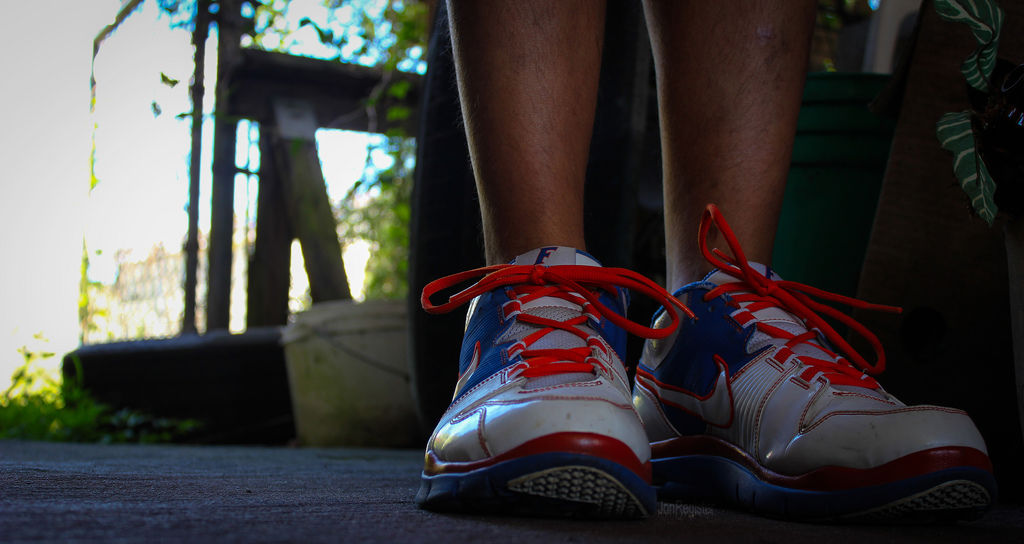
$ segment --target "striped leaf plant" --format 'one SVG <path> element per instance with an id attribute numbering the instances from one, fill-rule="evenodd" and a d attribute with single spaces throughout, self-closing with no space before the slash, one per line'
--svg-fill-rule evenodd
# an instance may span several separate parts
<path id="1" fill-rule="evenodd" d="M 974 119 L 975 115 L 971 110 L 944 114 L 936 126 L 937 136 L 943 148 L 952 152 L 954 158 L 953 169 L 961 187 L 967 194 L 976 213 L 991 226 L 998 210 L 994 198 L 996 184 L 978 151 L 978 141 L 979 137 Z M 962 64 L 961 70 L 968 84 L 975 89 L 984 93 L 991 93 L 991 78 L 996 65 L 999 36 L 1005 15 L 994 0 L 935 0 L 935 8 L 940 17 L 949 21 L 965 23 L 971 30 L 979 46 Z"/>

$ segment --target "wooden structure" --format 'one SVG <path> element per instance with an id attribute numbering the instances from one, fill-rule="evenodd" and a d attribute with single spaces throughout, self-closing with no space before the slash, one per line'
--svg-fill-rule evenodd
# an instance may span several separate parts
<path id="1" fill-rule="evenodd" d="M 412 88 L 401 101 L 406 106 L 418 104 L 418 75 L 401 73 L 384 74 L 383 70 L 240 47 L 242 23 L 238 0 L 220 1 L 216 20 L 218 24 L 218 71 L 213 158 L 213 177 L 206 330 L 211 331 L 227 329 L 229 320 L 234 200 L 236 133 L 238 119 L 258 121 L 261 131 L 259 185 L 255 250 L 249 264 L 247 326 L 281 325 L 287 321 L 290 249 L 292 239 L 300 239 L 314 302 L 351 298 L 341 260 L 341 250 L 316 151 L 314 132 L 320 127 L 383 133 L 396 125 L 386 121 L 384 112 L 397 101 L 382 92 L 393 79 L 408 80 Z M 415 133 L 414 120 L 401 122 L 407 133 Z M 194 285 L 186 286 L 186 297 L 194 303 Z M 193 329 L 187 319 L 195 313 L 186 309 L 185 330 Z"/>
<path id="2" fill-rule="evenodd" d="M 194 104 L 188 234 L 186 243 L 185 308 L 182 335 L 177 337 L 84 346 L 65 356 L 63 364 L 65 379 L 76 381 L 98 400 L 115 408 L 135 408 L 160 417 L 200 419 L 205 426 L 189 439 L 203 442 L 283 444 L 295 436 L 279 326 L 287 322 L 291 241 L 297 237 L 301 243 L 314 301 L 350 298 L 335 226 L 313 138 L 318 127 L 380 132 L 395 128 L 382 114 L 396 102 L 383 94 L 391 78 L 401 78 L 411 83 L 402 105 L 412 108 L 419 103 L 419 75 L 387 74 L 371 68 L 241 48 L 242 22 L 239 0 L 219 0 L 217 13 L 210 13 L 211 0 L 198 0 L 195 21 L 196 68 L 190 93 Z M 244 334 L 228 335 L 234 205 L 236 130 L 240 118 L 259 122 L 261 155 L 255 250 L 249 263 L 247 329 Z M 198 260 L 198 211 L 205 45 L 209 23 L 218 23 L 218 68 L 213 159 L 212 219 L 209 246 L 209 288 L 207 300 L 207 334 L 196 336 L 196 292 Z M 140 2 L 134 0 L 120 9 L 117 22 L 123 21 Z M 415 133 L 415 119 L 400 125 L 410 134 Z"/>

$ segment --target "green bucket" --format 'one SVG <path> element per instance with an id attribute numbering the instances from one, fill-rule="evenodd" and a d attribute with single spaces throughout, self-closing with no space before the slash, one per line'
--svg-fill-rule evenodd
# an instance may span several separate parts
<path id="1" fill-rule="evenodd" d="M 774 248 L 773 266 L 784 279 L 796 281 L 849 296 L 855 295 L 862 265 L 869 239 L 890 149 L 895 122 L 875 115 L 866 108 L 888 82 L 889 75 L 850 73 L 814 73 L 808 75 L 801 108 L 790 170 Z"/>

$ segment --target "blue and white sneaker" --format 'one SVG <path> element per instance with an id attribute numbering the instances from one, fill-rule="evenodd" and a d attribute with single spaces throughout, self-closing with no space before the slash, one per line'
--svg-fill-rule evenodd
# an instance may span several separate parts
<path id="1" fill-rule="evenodd" d="M 429 438 L 417 502 L 424 508 L 447 511 L 612 518 L 640 518 L 656 509 L 656 494 L 650 483 L 650 448 L 641 423 L 631 403 L 629 382 L 622 362 L 626 331 L 665 337 L 673 328 L 655 332 L 625 319 L 626 288 L 637 290 L 667 304 L 675 300 L 662 288 L 633 272 L 600 267 L 592 257 L 573 248 L 549 247 L 527 252 L 509 265 L 492 266 L 439 279 L 423 289 L 423 308 L 436 313 L 470 303 L 461 355 L 460 374 L 452 403 Z M 434 294 L 480 276 L 478 282 L 437 307 L 429 301 Z"/>
<path id="2" fill-rule="evenodd" d="M 769 267 L 747 262 L 732 232 L 716 208 L 709 205 L 702 220 L 700 238 L 702 253 L 717 269 L 702 280 L 683 287 L 674 295 L 696 313 L 666 339 L 647 341 L 638 367 L 633 400 L 652 443 L 654 481 L 661 499 L 726 503 L 770 516 L 804 520 L 927 521 L 978 517 L 993 504 L 996 488 L 984 441 L 970 418 L 960 410 L 935 406 L 907 406 L 885 391 L 873 376 L 884 368 L 884 354 L 876 337 L 854 320 L 810 296 L 865 308 L 887 309 L 779 279 Z M 875 348 L 878 362 L 868 363 L 821 316 L 838 320 L 867 339 Z M 707 233 L 712 224 L 726 237 L 733 256 L 707 249 Z M 654 316 L 655 327 L 669 319 L 664 313 Z"/>

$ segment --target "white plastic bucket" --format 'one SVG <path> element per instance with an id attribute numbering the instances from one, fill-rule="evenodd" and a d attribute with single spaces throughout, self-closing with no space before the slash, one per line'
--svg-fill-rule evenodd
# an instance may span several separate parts
<path id="1" fill-rule="evenodd" d="M 310 310 L 297 314 L 294 323 L 285 328 L 282 336 L 297 434 L 300 444 L 310 446 L 359 446 L 398 447 L 418 445 L 418 426 L 411 393 L 407 360 L 407 311 L 405 301 L 369 301 L 358 304 L 347 300 L 313 304 Z"/>

